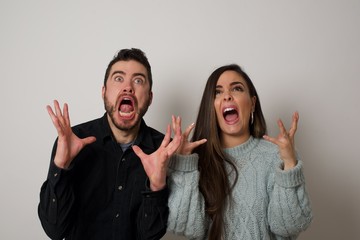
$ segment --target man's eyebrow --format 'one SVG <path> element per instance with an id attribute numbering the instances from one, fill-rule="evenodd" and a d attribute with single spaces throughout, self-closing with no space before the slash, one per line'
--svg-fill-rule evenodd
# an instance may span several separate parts
<path id="1" fill-rule="evenodd" d="M 135 77 L 137 76 L 141 76 L 145 78 L 146 80 L 146 75 L 142 73 L 135 73 L 131 76 Z"/>
<path id="2" fill-rule="evenodd" d="M 125 75 L 127 74 L 123 71 L 119 70 L 115 71 L 110 75 L 112 76 L 116 74 L 120 74 Z M 146 75 L 142 73 L 134 73 L 132 76 L 132 77 L 141 76 L 145 78 L 146 80 Z"/>
<path id="3" fill-rule="evenodd" d="M 112 76 L 116 74 L 120 74 L 125 75 L 125 72 L 117 70 L 118 71 L 114 71 L 111 75 Z"/>

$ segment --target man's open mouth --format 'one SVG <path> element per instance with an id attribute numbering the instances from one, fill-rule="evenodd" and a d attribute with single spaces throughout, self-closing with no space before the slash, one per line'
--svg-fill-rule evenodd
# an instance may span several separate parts
<path id="1" fill-rule="evenodd" d="M 126 117 L 131 116 L 131 115 L 134 111 L 134 103 L 133 99 L 128 97 L 124 97 L 121 101 L 119 107 L 119 112 L 120 116 L 122 116 Z"/>

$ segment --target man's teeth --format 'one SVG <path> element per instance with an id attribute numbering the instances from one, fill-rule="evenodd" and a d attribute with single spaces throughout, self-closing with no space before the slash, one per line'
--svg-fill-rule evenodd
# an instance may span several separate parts
<path id="1" fill-rule="evenodd" d="M 131 112 L 125 112 L 119 111 L 120 116 L 129 116 L 133 113 Z"/>

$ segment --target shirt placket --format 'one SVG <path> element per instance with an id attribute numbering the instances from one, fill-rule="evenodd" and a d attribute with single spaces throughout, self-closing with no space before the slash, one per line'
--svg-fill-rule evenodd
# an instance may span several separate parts
<path id="1" fill-rule="evenodd" d="M 128 178 L 127 173 L 128 175 L 128 161 L 127 159 L 130 155 L 131 154 L 121 153 L 121 156 L 118 161 L 116 175 L 116 182 L 114 192 L 114 202 L 115 204 L 113 220 L 115 237 L 116 236 L 121 237 L 119 232 L 118 231 L 119 228 L 117 226 L 124 223 L 121 221 L 124 219 L 124 215 L 127 214 L 128 209 L 125 208 L 129 207 L 127 203 L 123 201 L 127 200 L 127 188 L 126 179 Z M 122 152 L 121 150 L 118 151 Z"/>

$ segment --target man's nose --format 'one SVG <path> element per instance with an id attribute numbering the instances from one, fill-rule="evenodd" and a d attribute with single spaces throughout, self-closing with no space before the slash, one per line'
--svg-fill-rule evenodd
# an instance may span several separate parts
<path id="1" fill-rule="evenodd" d="M 133 93 L 133 91 L 134 91 L 132 86 L 131 83 L 129 83 L 125 86 L 124 87 L 122 91 L 124 93 Z"/>

